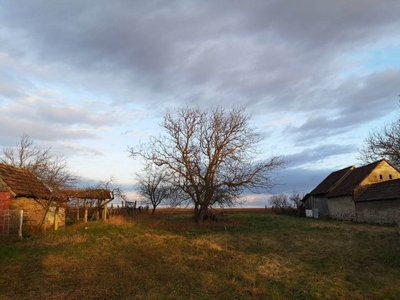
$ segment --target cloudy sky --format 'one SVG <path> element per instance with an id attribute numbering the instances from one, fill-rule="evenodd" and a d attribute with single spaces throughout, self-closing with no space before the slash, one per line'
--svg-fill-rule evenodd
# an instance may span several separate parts
<path id="1" fill-rule="evenodd" d="M 244 105 L 258 131 L 265 137 L 260 146 L 267 156 L 284 155 L 289 163 L 279 173 L 279 184 L 271 192 L 308 192 L 332 171 L 352 165 L 360 165 L 357 152 L 370 131 L 392 121 L 398 116 L 400 87 L 400 0 L 346 0 L 324 1 L 299 0 L 193 1 L 72 0 L 66 1 L 0 0 L 0 148 L 13 146 L 25 132 L 37 145 L 68 156 L 70 169 L 84 180 L 106 181 L 111 177 L 128 191 L 133 185 L 133 174 L 140 169 L 139 162 L 127 157 L 126 146 L 134 146 L 160 131 L 159 124 L 166 110 L 189 105 L 202 107 Z M 264 204 L 267 196 L 263 194 L 248 197 L 248 205 Z"/>

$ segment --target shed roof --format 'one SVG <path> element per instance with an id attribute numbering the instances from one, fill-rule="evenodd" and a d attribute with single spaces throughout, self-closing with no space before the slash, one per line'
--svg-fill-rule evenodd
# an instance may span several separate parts
<path id="1" fill-rule="evenodd" d="M 6 187 L 13 193 L 15 197 L 29 197 L 47 199 L 49 198 L 51 194 L 49 190 L 33 173 L 26 169 L 20 168 L 15 167 L 7 164 L 0 163 L 0 176 L 1 180 L 5 183 Z"/>
<path id="2" fill-rule="evenodd" d="M 70 198 L 85 199 L 89 199 L 91 200 L 96 199 L 100 200 L 111 199 L 112 197 L 110 190 L 106 189 L 92 189 L 88 188 L 90 189 L 76 189 L 64 190 L 61 192 L 63 196 Z"/>
<path id="3" fill-rule="evenodd" d="M 327 194 L 334 188 L 356 167 L 352 166 L 351 166 L 346 168 L 333 172 L 324 179 L 315 189 L 310 192 L 310 195 L 325 194 L 323 195 Z"/>
<path id="4" fill-rule="evenodd" d="M 347 195 L 352 195 L 353 190 L 376 168 L 381 162 L 386 160 L 382 159 L 382 160 L 377 161 L 364 166 L 358 168 L 354 168 L 348 176 L 334 189 L 327 195 L 327 198 L 340 196 Z"/>
<path id="5" fill-rule="evenodd" d="M 377 183 L 368 185 L 354 200 L 356 202 L 374 201 L 383 200 L 389 200 L 400 199 L 400 179 L 396 179 Z"/>

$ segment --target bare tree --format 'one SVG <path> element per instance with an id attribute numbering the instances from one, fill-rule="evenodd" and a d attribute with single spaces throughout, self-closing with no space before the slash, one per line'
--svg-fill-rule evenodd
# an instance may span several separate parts
<path id="1" fill-rule="evenodd" d="M 17 167 L 27 169 L 31 171 L 35 174 L 41 173 L 41 170 L 44 169 L 49 160 L 52 158 L 50 154 L 50 148 L 44 150 L 37 148 L 34 144 L 32 139 L 27 135 L 23 134 L 20 139 L 16 144 L 15 147 L 7 147 L 3 149 L 3 157 L 0 158 L 0 162 Z"/>
<path id="2" fill-rule="evenodd" d="M 303 216 L 305 212 L 304 204 L 302 201 L 305 196 L 304 192 L 302 195 L 298 192 L 294 191 L 293 192 L 290 196 L 289 194 L 289 200 L 291 203 L 296 209 L 297 216 Z"/>
<path id="3" fill-rule="evenodd" d="M 166 171 L 160 168 L 156 168 L 151 166 L 147 166 L 144 170 L 142 174 L 136 174 L 137 184 L 137 189 L 139 194 L 146 199 L 145 203 L 153 206 L 152 214 L 154 214 L 157 206 L 158 206 L 163 202 L 171 198 L 174 193 L 174 189 L 172 185 L 168 182 L 167 173 Z"/>
<path id="4" fill-rule="evenodd" d="M 216 204 L 222 206 L 233 205 L 245 189 L 270 188 L 275 184 L 271 172 L 284 163 L 283 159 L 275 156 L 264 161 L 255 160 L 260 154 L 256 146 L 260 142 L 260 137 L 249 124 L 249 117 L 245 112 L 243 107 L 226 110 L 219 108 L 214 108 L 207 110 L 202 110 L 198 108 L 187 108 L 177 109 L 174 115 L 168 112 L 165 116 L 162 124 L 165 134 L 158 137 L 151 137 L 149 145 L 142 145 L 138 149 L 128 148 L 131 157 L 139 156 L 156 165 L 165 167 L 170 183 L 181 191 L 194 205 L 194 216 L 197 223 L 203 219 L 208 210 L 209 206 Z"/>
<path id="5" fill-rule="evenodd" d="M 301 196 L 299 192 L 294 191 L 290 196 L 289 194 L 289 200 L 292 205 L 298 210 L 301 205 L 302 202 L 300 201 L 304 198 L 304 194 L 302 195 Z"/>
<path id="6" fill-rule="evenodd" d="M 384 158 L 388 160 L 393 164 L 398 167 L 400 167 L 400 117 L 397 120 L 390 124 L 383 127 L 380 131 L 376 130 L 373 130 L 365 141 L 363 147 L 361 148 L 359 157 L 363 162 L 368 163 Z"/>
<path id="7" fill-rule="evenodd" d="M 285 194 L 279 194 L 277 195 L 272 195 L 270 199 L 271 206 L 276 209 L 280 210 L 282 212 L 286 209 L 287 209 L 291 206 L 289 200 L 288 196 Z"/>

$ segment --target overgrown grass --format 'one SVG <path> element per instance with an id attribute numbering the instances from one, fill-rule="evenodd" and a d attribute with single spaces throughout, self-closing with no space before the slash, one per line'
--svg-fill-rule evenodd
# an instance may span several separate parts
<path id="1" fill-rule="evenodd" d="M 0 244 L 0 299 L 398 299 L 400 292 L 400 236 L 397 227 L 383 226 L 291 217 L 257 213 L 244 213 L 237 212 L 228 214 L 227 218 L 216 223 L 205 223 L 199 226 L 194 225 L 188 214 L 157 214 L 153 216 L 136 216 L 128 220 L 117 216 L 106 223 L 96 222 L 85 224 L 76 224 L 65 229 L 20 241 Z"/>

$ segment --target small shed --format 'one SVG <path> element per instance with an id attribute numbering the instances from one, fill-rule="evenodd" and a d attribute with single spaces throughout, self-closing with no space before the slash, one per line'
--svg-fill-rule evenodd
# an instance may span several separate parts
<path id="1" fill-rule="evenodd" d="M 87 221 L 88 217 L 92 219 L 99 219 L 101 218 L 105 220 L 107 217 L 107 206 L 114 198 L 113 192 L 107 189 L 102 189 L 89 188 L 85 189 L 74 189 L 64 190 L 60 192 L 68 201 L 68 205 L 67 214 L 69 218 L 79 220 L 83 216 L 84 220 Z"/>
<path id="2" fill-rule="evenodd" d="M 16 167 L 0 163 L 0 210 L 6 211 L 9 210 L 23 210 L 24 220 L 23 225 L 24 229 L 31 229 L 38 228 L 43 218 L 43 227 L 48 228 L 56 225 L 56 227 L 65 225 L 65 216 L 64 209 L 51 201 L 51 192 L 33 173 L 26 169 Z"/>

